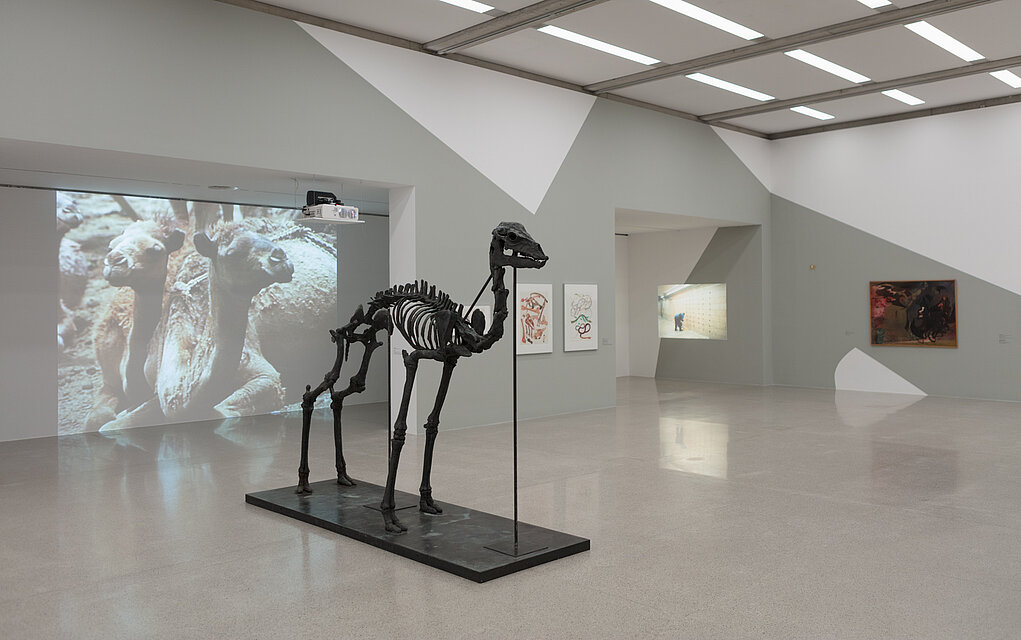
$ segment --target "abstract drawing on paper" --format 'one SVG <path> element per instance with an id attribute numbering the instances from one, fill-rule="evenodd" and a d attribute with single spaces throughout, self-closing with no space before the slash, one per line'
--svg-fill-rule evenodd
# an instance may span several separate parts
<path id="1" fill-rule="evenodd" d="M 516 354 L 548 353 L 552 351 L 553 310 L 552 301 L 552 284 L 518 284 L 515 301 L 515 318 L 517 333 Z"/>
<path id="2" fill-rule="evenodd" d="M 564 351 L 594 350 L 598 348 L 598 320 L 597 315 L 598 303 L 597 292 L 598 286 L 593 284 L 564 284 Z"/>

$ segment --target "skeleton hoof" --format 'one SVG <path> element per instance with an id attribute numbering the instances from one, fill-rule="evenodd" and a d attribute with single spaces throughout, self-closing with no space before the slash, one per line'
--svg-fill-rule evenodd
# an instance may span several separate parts
<path id="1" fill-rule="evenodd" d="M 391 533 L 403 533 L 407 531 L 407 527 L 400 522 L 396 516 L 393 508 L 382 510 L 386 532 Z"/>
<path id="2" fill-rule="evenodd" d="M 345 486 L 356 486 L 356 482 L 355 482 L 345 473 L 339 473 L 337 479 L 337 484 Z"/>
<path id="3" fill-rule="evenodd" d="M 430 498 L 427 502 L 427 500 L 424 499 L 420 501 L 420 511 L 429 514 L 442 514 L 442 509 L 434 502 Z"/>
<path id="4" fill-rule="evenodd" d="M 309 494 L 313 492 L 309 485 L 308 477 L 310 472 L 299 470 L 299 479 L 295 493 L 299 495 Z"/>

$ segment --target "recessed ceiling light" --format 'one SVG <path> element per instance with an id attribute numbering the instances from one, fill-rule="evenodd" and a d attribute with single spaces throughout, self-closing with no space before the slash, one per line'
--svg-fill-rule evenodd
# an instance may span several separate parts
<path id="1" fill-rule="evenodd" d="M 1000 70 L 1002 71 L 991 72 L 990 75 L 1003 82 L 1013 88 L 1021 88 L 1021 77 L 1008 70 Z"/>
<path id="2" fill-rule="evenodd" d="M 655 3 L 662 6 L 747 40 L 753 40 L 765 36 L 763 34 L 682 0 L 650 0 Z"/>
<path id="3" fill-rule="evenodd" d="M 638 53 L 558 27 L 548 25 L 538 29 L 540 32 L 620 57 L 646 65 L 658 64 L 660 60 Z"/>
<path id="4" fill-rule="evenodd" d="M 804 106 L 800 106 L 796 107 L 793 107 L 789 110 L 821 120 L 827 120 L 835 118 L 835 116 Z"/>
<path id="5" fill-rule="evenodd" d="M 211 185 L 207 188 L 214 190 L 229 190 L 236 191 L 241 189 L 237 186 L 226 185 Z"/>
<path id="6" fill-rule="evenodd" d="M 906 24 L 905 27 L 931 42 L 964 60 L 970 62 L 986 58 L 981 54 L 925 21 L 920 21 L 910 24 Z"/>
<path id="7" fill-rule="evenodd" d="M 775 99 L 773 96 L 751 89 L 723 80 L 701 73 L 694 73 L 686 76 L 688 78 L 694 80 L 722 89 L 761 101 L 767 101 Z"/>
<path id="8" fill-rule="evenodd" d="M 442 2 L 480 13 L 485 13 L 494 9 L 494 7 L 483 3 L 472 0 L 439 0 Z"/>
<path id="9" fill-rule="evenodd" d="M 924 103 L 924 101 L 903 91 L 896 89 L 891 89 L 893 90 L 882 91 L 882 94 L 911 106 L 916 106 Z"/>
<path id="10" fill-rule="evenodd" d="M 799 49 L 785 52 L 784 54 L 788 56 L 854 83 L 859 83 L 868 82 L 870 78 L 813 54 L 803 50 Z"/>
<path id="11" fill-rule="evenodd" d="M 891 5 L 892 4 L 890 0 L 857 0 L 862 4 L 870 8 L 875 9 L 882 7 Z"/>

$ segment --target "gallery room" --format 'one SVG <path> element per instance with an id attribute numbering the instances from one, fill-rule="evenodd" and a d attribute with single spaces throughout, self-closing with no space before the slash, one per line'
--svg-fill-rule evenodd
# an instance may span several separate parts
<path id="1" fill-rule="evenodd" d="M 333 0 L 7 0 L 0 4 L 0 554 L 0 638 L 1017 638 L 1021 621 L 1021 277 L 1021 191 L 1021 0 Z"/>

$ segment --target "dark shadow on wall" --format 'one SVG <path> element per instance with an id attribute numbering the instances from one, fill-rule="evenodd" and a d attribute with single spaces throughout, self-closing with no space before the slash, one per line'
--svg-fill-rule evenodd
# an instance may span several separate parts
<path id="1" fill-rule="evenodd" d="M 681 340 L 661 339 L 655 377 L 713 381 L 742 384 L 763 384 L 763 313 L 762 234 L 761 225 L 750 226 L 724 227 L 718 229 L 686 282 L 692 284 L 727 283 L 727 310 L 728 340 Z"/>

